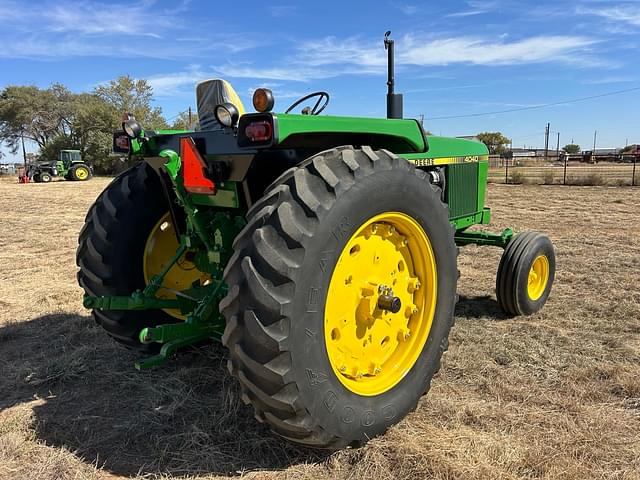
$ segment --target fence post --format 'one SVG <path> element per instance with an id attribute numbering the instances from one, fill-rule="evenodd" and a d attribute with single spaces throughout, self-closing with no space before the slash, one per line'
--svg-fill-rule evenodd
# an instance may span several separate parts
<path id="1" fill-rule="evenodd" d="M 636 166 L 638 155 L 634 155 L 632 175 L 632 180 L 631 185 L 632 187 L 635 186 L 635 180 Z"/>
<path id="2" fill-rule="evenodd" d="M 505 162 L 505 184 L 508 184 L 508 160 L 509 160 L 506 156 L 504 160 Z"/>
<path id="3" fill-rule="evenodd" d="M 564 159 L 564 164 L 563 181 L 563 185 L 567 186 L 566 185 L 566 179 L 567 161 L 568 155 L 565 154 Z"/>

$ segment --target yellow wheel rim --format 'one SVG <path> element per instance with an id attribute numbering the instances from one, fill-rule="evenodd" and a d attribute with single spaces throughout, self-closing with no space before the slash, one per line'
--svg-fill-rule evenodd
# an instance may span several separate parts
<path id="1" fill-rule="evenodd" d="M 411 217 L 402 213 L 390 212 L 375 216 L 363 224 L 347 242 L 337 262 L 330 281 L 325 307 L 324 336 L 329 360 L 335 374 L 345 387 L 354 393 L 365 396 L 379 395 L 393 388 L 412 368 L 422 351 L 430 331 L 436 306 L 437 286 L 437 274 L 435 258 L 430 242 L 422 227 Z M 387 294 L 400 300 L 401 306 L 397 313 L 379 308 L 378 301 L 381 294 Z"/>
<path id="2" fill-rule="evenodd" d="M 85 168 L 84 167 L 80 167 L 76 169 L 75 174 L 78 179 L 82 180 L 86 179 L 89 175 L 89 171 Z"/>
<path id="3" fill-rule="evenodd" d="M 160 273 L 168 261 L 173 257 L 179 246 L 170 214 L 167 212 L 157 223 L 151 231 L 145 245 L 143 257 L 143 270 L 145 282 L 147 285 L 151 278 Z M 189 289 L 195 281 L 199 280 L 203 283 L 210 280 L 210 276 L 199 271 L 194 263 L 186 258 L 187 251 L 168 272 L 164 278 L 162 287 L 156 295 L 160 298 L 176 298 L 175 292 Z M 175 318 L 182 319 L 186 318 L 180 311 L 172 309 L 165 309 L 164 311 Z"/>
<path id="4" fill-rule="evenodd" d="M 541 297 L 545 290 L 549 279 L 549 273 L 550 271 L 548 258 L 544 255 L 538 255 L 533 262 L 528 275 L 528 295 L 531 300 L 537 300 Z"/>

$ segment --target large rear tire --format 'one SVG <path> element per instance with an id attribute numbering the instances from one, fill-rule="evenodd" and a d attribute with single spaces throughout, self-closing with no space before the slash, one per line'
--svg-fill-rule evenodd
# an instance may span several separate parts
<path id="1" fill-rule="evenodd" d="M 240 380 L 244 402 L 253 405 L 257 419 L 268 424 L 275 432 L 298 444 L 331 449 L 360 445 L 383 432 L 415 408 L 420 397 L 427 391 L 448 345 L 448 335 L 453 322 L 457 277 L 456 248 L 446 206 L 440 200 L 440 190 L 429 182 L 429 177 L 390 152 L 343 147 L 320 153 L 282 175 L 248 213 L 248 224 L 234 242 L 235 252 L 224 274 L 230 290 L 220 307 L 228 321 L 222 341 L 230 350 L 229 371 Z"/>
<path id="2" fill-rule="evenodd" d="M 128 295 L 145 287 L 144 259 L 148 240 L 158 223 L 167 213 L 168 209 L 159 179 L 146 162 L 141 162 L 124 172 L 112 181 L 100 195 L 87 213 L 84 226 L 80 233 L 76 261 L 79 267 L 78 282 L 88 296 Z M 138 350 L 151 353 L 158 350 L 159 344 L 142 345 L 137 337 L 143 328 L 177 321 L 175 317 L 162 310 L 128 311 L 112 311 L 92 310 L 93 317 L 115 340 Z M 175 253 L 175 249 L 166 252 L 167 260 Z"/>

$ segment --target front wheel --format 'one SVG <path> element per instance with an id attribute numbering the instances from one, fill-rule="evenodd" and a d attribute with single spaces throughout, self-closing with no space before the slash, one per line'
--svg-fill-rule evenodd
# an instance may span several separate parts
<path id="1" fill-rule="evenodd" d="M 402 419 L 428 389 L 448 342 L 456 295 L 456 248 L 446 206 L 441 202 L 439 189 L 430 183 L 427 176 L 390 152 L 345 147 L 320 153 L 283 175 L 248 213 L 248 224 L 235 241 L 235 254 L 224 275 L 230 292 L 220 305 L 228 322 L 222 342 L 230 349 L 229 369 L 240 381 L 245 402 L 253 405 L 257 419 L 291 441 L 310 446 L 330 449 L 361 445 Z"/>
<path id="2" fill-rule="evenodd" d="M 534 314 L 544 306 L 550 294 L 555 275 L 556 266 L 554 248 L 549 238 L 545 235 L 535 232 L 524 232 L 513 237 L 507 246 L 502 256 L 497 273 L 496 282 L 496 292 L 498 303 L 506 313 L 513 316 Z"/>

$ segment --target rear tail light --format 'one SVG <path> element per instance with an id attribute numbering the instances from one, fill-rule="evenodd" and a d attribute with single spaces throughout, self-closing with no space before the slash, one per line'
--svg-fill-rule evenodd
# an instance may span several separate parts
<path id="1" fill-rule="evenodd" d="M 266 121 L 262 120 L 249 123 L 245 129 L 245 135 L 250 141 L 255 142 L 261 142 L 266 141 L 271 139 L 273 134 L 273 129 L 270 123 Z"/>

